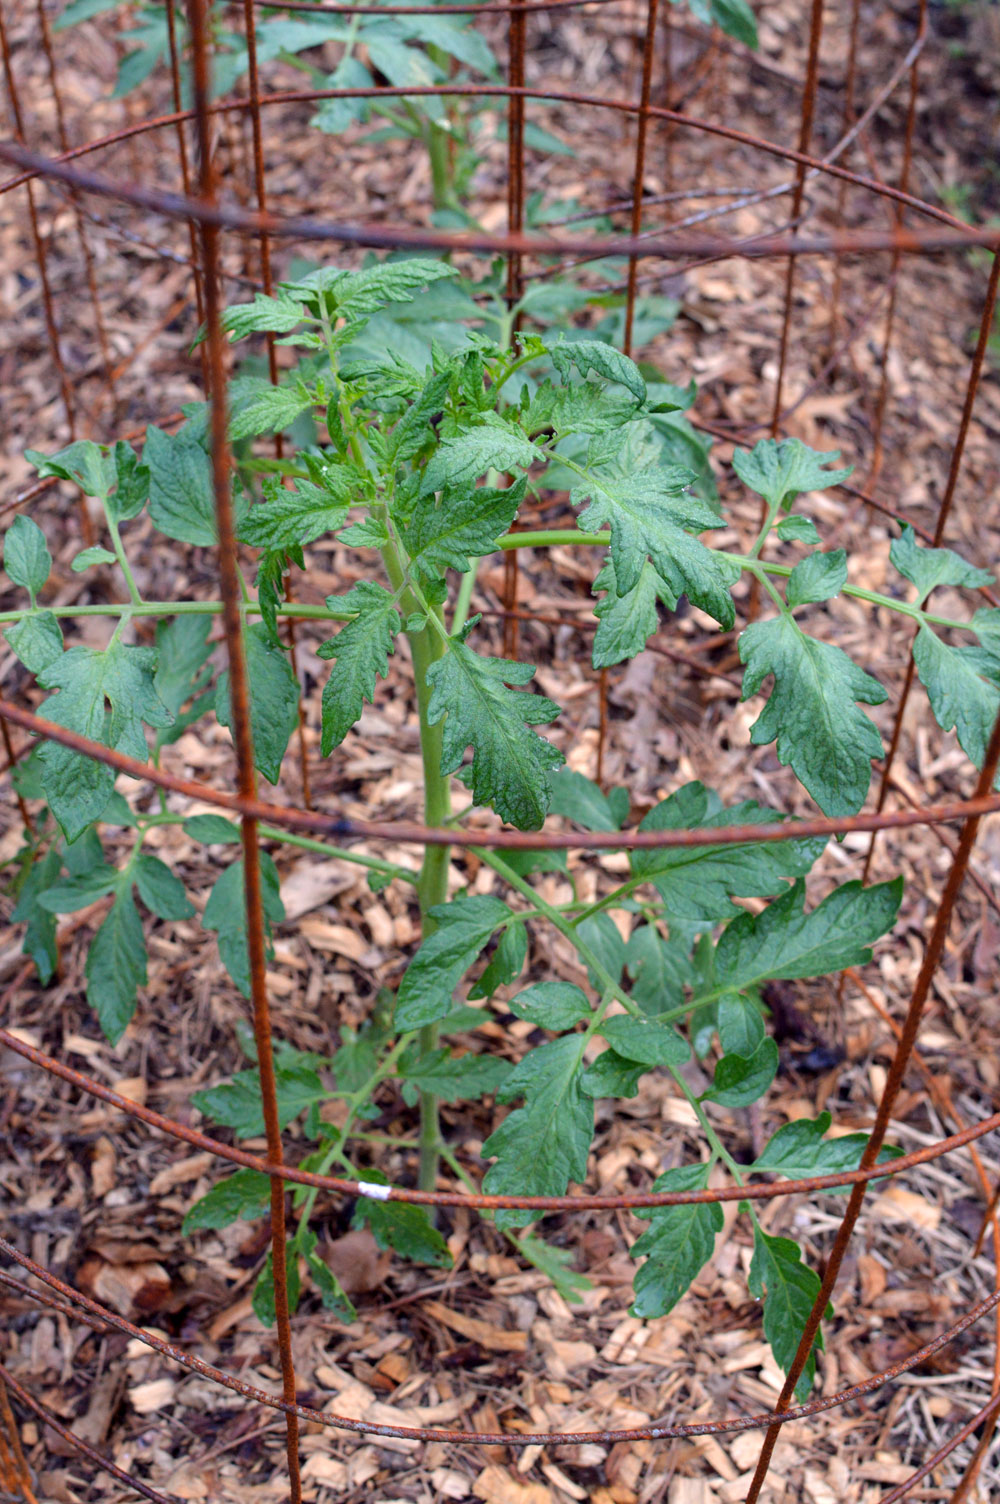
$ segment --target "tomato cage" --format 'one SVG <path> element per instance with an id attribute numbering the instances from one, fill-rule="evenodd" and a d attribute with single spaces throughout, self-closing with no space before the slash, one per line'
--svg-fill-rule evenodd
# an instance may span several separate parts
<path id="1" fill-rule="evenodd" d="M 486 1499 L 717 1500 L 973 1498 L 986 1481 L 1000 1399 L 1000 1221 L 987 1138 L 1000 1124 L 984 1090 L 974 1111 L 917 1045 L 941 983 L 956 919 L 996 936 L 996 849 L 976 840 L 999 810 L 1000 717 L 974 777 L 919 747 L 917 778 L 906 767 L 915 674 L 912 636 L 898 639 L 893 711 L 870 805 L 857 815 L 818 817 L 788 795 L 797 835 L 839 837 L 842 863 L 865 881 L 887 844 L 915 831 L 935 845 L 924 883 L 919 954 L 886 1004 L 855 970 L 841 976 L 836 1007 L 859 998 L 888 1063 L 872 1067 L 867 1142 L 858 1169 L 806 1178 L 675 1191 L 585 1189 L 555 1198 L 376 1185 L 380 1200 L 445 1209 L 613 1215 L 668 1205 L 809 1202 L 837 1188 L 819 1287 L 793 1361 L 768 1402 L 735 1416 L 721 1387 L 711 1413 L 681 1414 L 668 1395 L 649 1424 L 580 1428 L 414 1425 L 302 1401 L 286 1271 L 286 1199 L 294 1187 L 316 1187 L 337 1204 L 373 1192 L 373 1184 L 302 1168 L 281 1127 L 271 1060 L 271 992 L 257 850 L 282 832 L 366 848 L 571 852 L 595 864 L 605 852 L 739 846 L 777 839 L 777 826 L 541 833 L 489 826 L 430 828 L 411 818 L 358 818 L 327 792 L 307 736 L 299 738 L 296 798 L 265 800 L 257 791 L 225 418 L 230 358 L 222 320 L 224 303 L 274 289 L 295 259 L 357 265 L 365 254 L 426 251 L 493 274 L 511 335 L 553 304 L 571 271 L 609 314 L 608 339 L 639 360 L 651 349 L 670 381 L 688 358 L 703 391 L 743 361 L 741 396 L 691 413 L 692 428 L 728 454 L 734 445 L 805 432 L 854 410 L 852 477 L 829 490 L 834 536 L 904 524 L 933 547 L 952 541 L 989 366 L 1000 263 L 997 230 L 977 228 L 934 198 L 920 130 L 934 37 L 927 0 L 904 18 L 814 3 L 769 22 L 762 51 L 664 0 L 489 0 L 477 6 L 285 3 L 166 8 L 139 93 L 97 101 L 79 79 L 124 52 L 107 12 L 75 5 L 85 31 L 55 30 L 43 0 L 18 10 L 0 0 L 0 27 L 11 129 L 0 145 L 13 301 L 34 312 L 21 392 L 12 376 L 8 452 L 85 438 L 142 442 L 147 420 L 169 430 L 199 390 L 210 401 L 216 552 L 200 549 L 198 586 L 217 580 L 233 707 L 234 776 L 196 777 L 128 755 L 37 715 L 5 656 L 1 711 L 7 773 L 45 737 L 179 801 L 238 817 L 246 871 L 247 940 L 266 1150 L 234 1147 L 69 1064 L 19 1026 L 21 1001 L 38 990 L 32 963 L 6 954 L 0 1044 L 15 1065 L 0 1118 L 10 1132 L 28 1066 L 61 1083 L 66 1117 L 96 1102 L 174 1144 L 269 1177 L 278 1387 L 266 1389 L 203 1359 L 194 1340 L 171 1341 L 47 1268 L 31 1231 L 46 1213 L 5 1204 L 0 1289 L 11 1324 L 0 1345 L 0 1486 L 12 1499 L 39 1500 L 48 1444 L 130 1496 L 176 1499 L 82 1436 L 18 1376 L 35 1309 L 69 1328 L 161 1355 L 165 1371 L 208 1381 L 284 1427 L 287 1474 L 280 1497 L 362 1497 L 346 1472 L 335 1486 L 302 1462 L 305 1441 L 392 1439 L 412 1448 L 502 1448 L 474 1495 Z M 793 1402 L 825 1309 L 855 1265 L 859 1233 L 874 1193 L 967 1150 L 977 1214 L 962 1236 L 970 1260 L 992 1238 L 992 1290 L 873 1372 L 840 1360 L 819 1398 Z M 297 23 L 470 15 L 504 62 L 502 80 L 392 78 L 386 60 L 374 80 L 289 87 L 289 47 L 266 29 L 277 9 Z M 977 1370 L 979 1398 L 895 1473 L 881 1456 L 840 1490 L 794 1468 L 823 1416 L 858 1417 L 870 1395 L 894 1394 L 993 1314 L 991 1369 Z M 512 547 L 494 573 L 494 621 L 508 657 L 529 634 L 533 656 L 589 630 L 574 612 L 524 598 L 525 567 Z M 714 661 L 673 626 L 652 642 L 656 663 L 678 683 L 737 702 L 730 633 L 713 637 Z M 628 724 L 616 700 L 616 670 L 602 667 L 576 704 L 582 750 L 602 786 Z M 429 129 L 429 166 L 401 168 L 360 131 L 370 101 L 420 123 L 424 107 L 450 111 L 447 131 Z M 573 1481 L 570 1453 L 534 1488 L 506 1469 L 560 1447 L 649 1460 L 649 1471 Z M 915 387 L 935 374 L 943 403 L 919 479 L 912 452 Z M 931 1110 L 887 1175 L 879 1154 L 911 1105 L 906 1081 L 919 1081 Z M 129 265 L 161 266 L 167 308 L 142 321 L 129 301 Z M 475 168 L 457 191 L 456 119 L 487 122 Z M 56 503 L 57 480 L 27 481 L 18 476 L 2 516 Z M 980 495 L 971 550 L 980 566 L 996 509 Z M 94 542 L 90 513 L 57 503 L 62 524 L 86 546 Z M 746 1433 L 760 1442 L 735 1465 L 718 1440 Z M 337 130 L 302 139 L 311 110 L 332 112 Z M 270 333 L 262 347 L 270 382 L 278 381 L 281 343 Z M 668 300 L 687 308 L 683 341 L 662 317 Z M 765 102 L 774 127 L 767 136 L 747 129 Z M 963 346 L 972 299 L 982 304 L 977 333 Z M 438 1473 L 440 1496 L 457 1497 L 454 1474 Z"/>

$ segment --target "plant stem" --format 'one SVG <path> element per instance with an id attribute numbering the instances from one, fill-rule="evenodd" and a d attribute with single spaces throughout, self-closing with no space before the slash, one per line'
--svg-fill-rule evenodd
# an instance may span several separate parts
<path id="1" fill-rule="evenodd" d="M 141 597 L 129 562 L 124 550 L 120 535 L 117 521 L 114 516 L 110 502 L 105 499 L 104 504 L 105 516 L 114 552 L 124 577 L 132 607 L 141 606 Z"/>

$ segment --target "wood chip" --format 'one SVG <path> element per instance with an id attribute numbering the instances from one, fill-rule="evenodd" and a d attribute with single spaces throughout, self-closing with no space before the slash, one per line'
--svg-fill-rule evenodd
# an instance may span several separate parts
<path id="1" fill-rule="evenodd" d="M 527 1350 L 528 1340 L 527 1333 L 505 1329 L 486 1321 L 457 1312 L 436 1301 L 429 1301 L 424 1304 L 424 1311 L 458 1334 L 488 1350 L 494 1351 L 523 1352 Z"/>

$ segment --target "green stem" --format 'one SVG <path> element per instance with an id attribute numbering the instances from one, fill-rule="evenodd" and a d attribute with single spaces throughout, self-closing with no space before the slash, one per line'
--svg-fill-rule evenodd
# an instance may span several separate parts
<path id="1" fill-rule="evenodd" d="M 114 553 L 125 580 L 131 606 L 141 606 L 141 597 L 129 562 L 121 540 L 118 523 L 109 500 L 105 498 L 102 503 Z"/>
<path id="2" fill-rule="evenodd" d="M 469 567 L 463 576 L 456 598 L 451 623 L 451 636 L 457 636 L 465 625 L 469 615 L 472 595 L 476 584 L 477 568 L 480 560 L 469 560 Z"/>
<path id="3" fill-rule="evenodd" d="M 185 615 L 222 615 L 223 603 L 218 600 L 202 601 L 146 601 L 77 606 L 39 606 L 0 612 L 0 624 L 12 623 L 29 616 L 47 613 L 61 619 L 104 616 L 112 617 L 125 615 L 139 617 L 163 618 Z M 331 610 L 326 607 L 295 602 L 278 608 L 277 616 L 340 622 L 352 621 L 357 613 Z M 261 614 L 261 609 L 257 601 L 248 601 L 243 608 L 248 615 Z"/>

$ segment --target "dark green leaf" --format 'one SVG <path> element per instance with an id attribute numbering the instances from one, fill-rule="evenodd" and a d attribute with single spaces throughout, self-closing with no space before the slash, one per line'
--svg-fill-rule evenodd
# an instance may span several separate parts
<path id="1" fill-rule="evenodd" d="M 417 291 L 441 279 L 456 277 L 456 269 L 445 262 L 427 258 L 410 257 L 403 259 L 379 262 L 355 271 L 325 267 L 299 282 L 287 285 L 292 292 L 302 291 L 313 298 L 321 289 L 335 305 L 338 316 L 348 319 L 358 318 L 390 305 L 410 302 Z"/>
<path id="2" fill-rule="evenodd" d="M 424 1055 L 404 1056 L 400 1064 L 398 1074 L 421 1091 L 432 1093 L 443 1101 L 452 1102 L 477 1100 L 484 1095 L 494 1093 L 502 1086 L 511 1069 L 509 1063 L 493 1056 L 468 1053 L 461 1056 L 455 1056 L 447 1049 L 441 1048 Z"/>
<path id="3" fill-rule="evenodd" d="M 148 426 L 144 456 L 150 474 L 149 512 L 155 527 L 168 537 L 195 545 L 214 545 L 217 541 L 211 459 L 198 439 L 185 430 L 171 436 L 153 426 Z"/>
<path id="4" fill-rule="evenodd" d="M 371 581 L 362 581 L 343 597 L 329 597 L 326 604 L 332 609 L 357 610 L 357 619 L 343 626 L 337 636 L 319 646 L 319 656 L 335 661 L 322 696 L 322 756 L 328 756 L 339 745 L 360 716 L 365 701 L 372 702 L 377 678 L 388 674 L 388 657 L 401 626 L 401 619 L 392 595 L 383 586 Z"/>
<path id="5" fill-rule="evenodd" d="M 268 1250 L 265 1265 L 255 1285 L 252 1297 L 252 1308 L 257 1319 L 267 1326 L 273 1326 L 276 1321 L 275 1290 L 273 1268 L 273 1252 Z M 289 1313 L 295 1313 L 300 1295 L 300 1277 L 295 1242 L 290 1239 L 286 1245 L 286 1285 Z"/>
<path id="6" fill-rule="evenodd" d="M 71 563 L 71 570 L 75 573 L 80 573 L 93 566 L 104 564 L 116 564 L 116 555 L 104 547 L 96 546 L 86 548 L 76 555 Z"/>
<path id="7" fill-rule="evenodd" d="M 281 432 L 290 427 L 297 417 L 313 405 L 314 398 L 300 381 L 289 385 L 272 385 L 263 377 L 260 383 L 252 393 L 247 393 L 248 400 L 239 402 L 230 420 L 228 437 L 235 441 L 269 432 Z"/>
<path id="8" fill-rule="evenodd" d="M 918 602 L 922 603 L 935 588 L 946 585 L 974 588 L 994 585 L 993 572 L 976 568 L 951 549 L 926 547 L 918 543 L 913 528 L 906 524 L 900 538 L 893 540 L 890 546 L 890 557 L 893 564 L 902 575 L 916 585 Z"/>
<path id="9" fill-rule="evenodd" d="M 619 1054 L 630 1060 L 638 1061 L 649 1067 L 658 1065 L 679 1066 L 690 1058 L 689 1046 L 676 1029 L 655 1019 L 619 1015 L 604 1020 L 598 1030 Z"/>
<path id="10" fill-rule="evenodd" d="M 534 675 L 534 669 L 524 664 L 479 656 L 458 637 L 452 637 L 446 654 L 427 668 L 427 680 L 432 688 L 427 717 L 432 726 L 444 719 L 441 764 L 441 774 L 453 773 L 460 767 L 467 747 L 473 745 L 473 763 L 459 775 L 471 790 L 476 804 L 493 806 L 500 818 L 524 830 L 540 829 L 547 812 L 551 789 L 550 774 L 563 760 L 563 754 L 529 728 L 557 717 L 560 708 L 544 696 L 520 693 L 509 685 L 525 686 Z"/>
<path id="11" fill-rule="evenodd" d="M 115 868 L 106 864 L 102 861 L 90 870 L 56 882 L 38 897 L 38 902 L 43 909 L 55 914 L 66 914 L 80 911 L 120 886 L 122 874 Z"/>
<path id="12" fill-rule="evenodd" d="M 103 1032 L 112 1045 L 117 1044 L 134 1013 L 138 986 L 145 986 L 147 978 L 145 941 L 141 922 L 129 889 L 120 890 L 115 902 L 91 943 L 85 966 L 88 998 L 96 1013 Z"/>
<path id="13" fill-rule="evenodd" d="M 140 462 L 136 453 L 127 442 L 119 440 L 115 445 L 113 458 L 117 485 L 108 503 L 109 512 L 116 522 L 131 520 L 140 514 L 148 498 L 149 490 L 149 466 Z"/>
<path id="14" fill-rule="evenodd" d="M 17 903 L 11 915 L 12 922 L 26 924 L 23 952 L 34 960 L 42 986 L 47 985 L 54 975 L 58 962 L 55 917 L 42 907 L 38 900 L 57 880 L 61 864 L 58 849 L 50 848 L 42 857 L 33 861 L 20 885 Z"/>
<path id="15" fill-rule="evenodd" d="M 253 736 L 255 766 L 270 783 L 276 784 L 280 778 L 282 761 L 290 739 L 298 723 L 299 685 L 288 659 L 282 649 L 273 645 L 263 623 L 255 623 L 244 629 L 243 637 L 249 698 L 250 723 Z M 221 725 L 232 725 L 229 689 L 229 671 L 219 678 L 216 695 L 216 713 Z"/>
<path id="16" fill-rule="evenodd" d="M 713 19 L 724 33 L 754 49 L 758 47 L 758 38 L 756 20 L 753 12 L 746 0 L 710 0 L 711 14 Z"/>
<path id="17" fill-rule="evenodd" d="M 25 457 L 35 466 L 42 477 L 54 476 L 78 485 L 87 495 L 103 498 L 107 496 L 114 482 L 115 466 L 111 457 L 102 447 L 89 440 L 81 440 L 70 444 L 49 458 L 32 449 L 25 452 Z"/>
<path id="18" fill-rule="evenodd" d="M 418 1263 L 445 1268 L 451 1267 L 452 1258 L 443 1236 L 432 1224 L 427 1208 L 402 1202 L 382 1201 L 362 1196 L 358 1200 L 352 1221 L 354 1227 L 369 1226 L 379 1247 L 383 1249 L 390 1248 L 403 1257 Z M 385 1178 L 379 1172 L 365 1171 L 366 1179 L 371 1183 L 386 1184 Z"/>
<path id="19" fill-rule="evenodd" d="M 801 1261 L 801 1251 L 796 1243 L 786 1238 L 769 1236 L 754 1224 L 754 1252 L 748 1278 L 750 1292 L 759 1299 L 766 1292 L 764 1308 L 764 1334 L 780 1367 L 787 1373 L 791 1367 L 808 1319 L 821 1288 L 820 1278 Z M 814 1381 L 817 1351 L 824 1344 L 819 1331 L 795 1390 L 795 1398 L 800 1404 L 807 1398 Z M 825 1314 L 832 1315 L 832 1306 L 828 1305 Z"/>
<path id="20" fill-rule="evenodd" d="M 657 631 L 659 624 L 657 603 L 661 602 L 670 612 L 676 609 L 678 598 L 647 558 L 642 563 L 638 578 L 631 589 L 619 595 L 613 563 L 607 563 L 595 579 L 593 589 L 607 592 L 593 610 L 599 624 L 594 637 L 592 659 L 594 668 L 604 668 L 632 658 L 644 649 L 649 638 Z"/>
<path id="21" fill-rule="evenodd" d="M 332 1311 L 347 1325 L 356 1320 L 357 1314 L 354 1306 L 335 1275 L 317 1251 L 317 1236 L 306 1224 L 301 1224 L 295 1240 L 299 1250 L 305 1259 L 309 1273 L 320 1295 L 324 1308 Z"/>
<path id="22" fill-rule="evenodd" d="M 892 927 L 902 897 L 902 879 L 866 887 L 855 881 L 836 888 L 818 907 L 806 914 L 803 909 L 805 886 L 801 880 L 757 916 L 745 912 L 725 928 L 715 952 L 716 979 L 721 987 L 737 990 L 756 986 L 770 978 L 795 979 L 825 975 L 850 966 L 862 966 L 871 959 L 870 945 Z"/>
<path id="23" fill-rule="evenodd" d="M 775 684 L 769 699 L 750 732 L 754 746 L 777 740 L 776 753 L 781 764 L 790 766 L 823 811 L 830 816 L 852 815 L 861 810 L 871 779 L 871 759 L 883 756 L 880 733 L 854 702 L 881 704 L 888 697 L 884 687 L 854 664 L 837 646 L 808 637 L 790 617 L 783 615 L 771 621 L 751 623 L 739 639 L 739 654 L 746 667 L 743 685 L 744 700 L 758 692 L 766 676 L 774 675 Z"/>
<path id="24" fill-rule="evenodd" d="M 568 1035 L 542 1045 L 525 1056 L 512 1072 L 497 1097 L 505 1103 L 524 1096 L 526 1105 L 510 1113 L 483 1146 L 483 1156 L 498 1158 L 485 1175 L 482 1188 L 489 1194 L 565 1195 L 569 1181 L 581 1182 L 586 1176 L 588 1154 L 593 1132 L 593 1104 L 580 1087 L 582 1036 Z M 538 1215 L 531 1212 L 500 1210 L 495 1215 L 499 1228 L 528 1225 Z"/>
<path id="25" fill-rule="evenodd" d="M 530 987 L 519 993 L 508 1005 L 511 1011 L 518 1017 L 529 1021 L 543 1028 L 555 1031 L 570 1030 L 578 1021 L 592 1018 L 592 1010 L 586 996 L 580 988 L 568 982 L 542 982 Z"/>
<path id="26" fill-rule="evenodd" d="M 526 926 L 522 924 L 513 924 L 503 932 L 488 965 L 469 991 L 469 999 L 490 998 L 498 988 L 513 983 L 519 976 L 527 956 L 528 942 Z"/>
<path id="27" fill-rule="evenodd" d="M 548 1277 L 559 1294 L 570 1304 L 580 1304 L 582 1291 L 592 1289 L 592 1282 L 570 1267 L 574 1256 L 571 1250 L 552 1245 L 533 1232 L 524 1232 L 517 1239 L 517 1245 L 524 1258 Z"/>
<path id="28" fill-rule="evenodd" d="M 773 1039 L 765 1037 L 749 1057 L 727 1053 L 717 1063 L 712 1087 L 703 1094 L 703 1098 L 731 1108 L 746 1106 L 760 1098 L 770 1085 L 776 1075 L 779 1062 L 778 1049 Z"/>
<path id="29" fill-rule="evenodd" d="M 759 1004 L 737 993 L 726 993 L 717 1002 L 717 1025 L 722 1049 L 725 1055 L 734 1055 L 747 1058 L 753 1056 L 765 1038 L 765 1027 Z"/>
<path id="30" fill-rule="evenodd" d="M 607 910 L 603 910 L 576 925 L 577 932 L 583 942 L 593 951 L 604 970 L 616 984 L 620 981 L 625 963 L 625 944 L 620 931 Z M 598 976 L 594 968 L 588 963 L 588 978 L 595 991 L 603 992 L 606 984 L 603 977 Z"/>
<path id="31" fill-rule="evenodd" d="M 488 555 L 496 549 L 498 539 L 507 532 L 524 498 L 525 485 L 523 480 L 502 491 L 484 487 L 456 495 L 446 487 L 439 501 L 433 492 L 425 492 L 418 500 L 404 541 L 412 563 L 423 574 L 442 574 L 448 567 L 465 573 L 470 567 L 470 559 Z"/>
<path id="32" fill-rule="evenodd" d="M 830 552 L 816 552 L 809 555 L 794 567 L 787 583 L 786 598 L 790 607 L 823 601 L 835 597 L 847 582 L 847 565 L 846 552 L 842 549 Z"/>
<path id="33" fill-rule="evenodd" d="M 178 920 L 191 917 L 196 911 L 187 896 L 183 884 L 170 869 L 158 858 L 148 853 L 140 853 L 133 870 L 136 887 L 141 900 L 158 917 L 169 920 Z"/>
<path id="34" fill-rule="evenodd" d="M 825 847 L 825 838 L 794 839 L 794 823 L 790 823 L 788 841 L 702 847 L 669 847 L 633 851 L 631 859 L 633 877 L 654 883 L 671 917 L 678 920 L 709 921 L 730 917 L 735 909 L 731 897 L 770 896 L 783 890 L 788 880 L 807 874 Z M 698 782 L 688 783 L 651 809 L 639 825 L 640 832 L 749 824 L 771 825 L 783 819 L 778 812 L 750 801 L 726 808 L 717 794 Z"/>
<path id="35" fill-rule="evenodd" d="M 627 1059 L 611 1048 L 607 1048 L 583 1073 L 580 1080 L 581 1090 L 587 1095 L 594 1098 L 634 1098 L 638 1093 L 638 1082 L 648 1069 L 646 1064 Z"/>
<path id="36" fill-rule="evenodd" d="M 585 829 L 595 831 L 613 831 L 621 828 L 622 821 L 617 815 L 609 799 L 594 782 L 580 773 L 567 768 L 560 768 L 551 779 L 552 792 L 549 807 L 549 813 L 563 816 Z"/>
<path id="37" fill-rule="evenodd" d="M 451 1009 L 453 992 L 467 969 L 481 952 L 496 928 L 510 917 L 508 907 L 498 899 L 482 895 L 460 897 L 429 911 L 436 927 L 425 938 L 402 978 L 396 1000 L 395 1025 L 398 1032 L 405 1032 L 442 1019 Z"/>
<path id="38" fill-rule="evenodd" d="M 33 605 L 37 594 L 47 582 L 52 566 L 52 559 L 41 530 L 35 522 L 23 514 L 18 514 L 4 536 L 3 562 L 10 579 L 17 585 L 28 590 Z"/>
<path id="39" fill-rule="evenodd" d="M 158 622 L 156 634 L 157 667 L 154 682 L 157 694 L 174 717 L 173 725 L 158 734 L 156 744 L 158 749 L 165 744 L 174 742 L 207 708 L 205 691 L 213 673 L 207 663 L 213 650 L 208 640 L 212 621 L 207 615 L 180 615 L 169 622 Z M 183 705 L 189 700 L 194 702 L 186 712 L 182 711 Z"/>
<path id="40" fill-rule="evenodd" d="M 215 883 L 202 916 L 202 923 L 205 928 L 217 932 L 220 957 L 234 982 L 245 997 L 250 997 L 250 969 L 247 945 L 247 926 L 243 858 L 227 867 Z M 280 898 L 278 873 L 270 856 L 261 852 L 260 861 L 262 904 L 267 925 L 281 922 L 285 916 Z"/>
<path id="41" fill-rule="evenodd" d="M 831 1124 L 830 1112 L 823 1112 L 815 1120 L 801 1119 L 786 1124 L 774 1134 L 760 1155 L 749 1168 L 753 1171 L 779 1173 L 791 1179 L 808 1178 L 858 1169 L 868 1141 L 868 1135 L 860 1132 L 828 1139 L 824 1138 Z M 901 1150 L 892 1146 L 882 1146 L 877 1163 L 884 1163 L 900 1156 Z"/>
<path id="42" fill-rule="evenodd" d="M 222 316 L 223 327 L 233 341 L 239 340 L 254 332 L 288 333 L 295 329 L 307 316 L 303 303 L 280 286 L 274 297 L 256 293 L 253 303 L 237 305 L 225 310 Z"/>
<path id="43" fill-rule="evenodd" d="M 631 1247 L 631 1256 L 647 1258 L 634 1280 L 635 1298 L 631 1313 L 644 1319 L 653 1319 L 667 1314 L 683 1296 L 714 1251 L 715 1241 L 724 1224 L 722 1207 L 714 1203 L 692 1203 L 640 1211 L 636 1214 L 650 1221 L 650 1226 Z M 708 1165 L 687 1165 L 666 1172 L 655 1181 L 653 1189 L 658 1192 L 697 1190 L 707 1187 Z"/>
<path id="44" fill-rule="evenodd" d="M 519 430 L 492 414 L 486 414 L 480 425 L 456 436 L 442 441 L 425 469 L 422 482 L 422 492 L 427 493 L 448 487 L 459 490 L 473 484 L 491 468 L 501 472 L 525 470 L 543 457 L 542 451 Z"/>
<path id="45" fill-rule="evenodd" d="M 564 381 L 569 381 L 571 367 L 575 366 L 585 377 L 592 370 L 600 376 L 624 386 L 634 397 L 636 404 L 644 403 L 646 396 L 646 385 L 638 368 L 632 360 L 611 346 L 596 340 L 571 340 L 552 345 L 549 351 L 553 364 Z"/>
<path id="46" fill-rule="evenodd" d="M 629 975 L 632 979 L 631 995 L 647 1014 L 655 1015 L 679 1006 L 683 1001 L 684 987 L 694 981 L 688 946 L 678 939 L 664 940 L 653 924 L 642 924 L 633 929 L 626 946 L 626 963 Z"/>
<path id="47" fill-rule="evenodd" d="M 248 509 L 238 528 L 239 539 L 253 547 L 269 551 L 289 549 L 297 545 L 305 545 L 340 528 L 347 519 L 351 500 L 357 500 L 362 483 L 360 474 L 350 466 L 330 464 L 325 470 L 322 484 L 303 478 L 297 479 L 293 490 L 279 484 L 265 486 L 265 501 Z"/>
<path id="48" fill-rule="evenodd" d="M 185 1216 L 182 1226 L 182 1234 L 188 1235 L 197 1230 L 222 1228 L 237 1220 L 253 1220 L 264 1215 L 270 1207 L 270 1178 L 262 1173 L 248 1169 L 241 1169 L 217 1183 L 207 1194 L 194 1203 Z"/>
<path id="49" fill-rule="evenodd" d="M 239 1139 L 262 1136 L 265 1130 L 259 1070 L 243 1070 L 216 1086 L 193 1094 L 191 1100 L 198 1110 L 222 1126 L 229 1127 Z M 326 1100 L 327 1093 L 317 1073 L 309 1064 L 276 1061 L 276 1091 L 279 1121 L 282 1129 L 314 1104 Z"/>
<path id="50" fill-rule="evenodd" d="M 778 537 L 783 541 L 792 541 L 801 542 L 807 545 L 815 545 L 821 542 L 820 535 L 812 521 L 804 516 L 791 515 L 782 519 L 777 525 L 775 530 Z"/>
<path id="51" fill-rule="evenodd" d="M 182 828 L 185 834 L 195 840 L 205 844 L 239 844 L 241 839 L 239 829 L 228 820 L 221 816 L 209 814 L 191 816 L 183 822 Z"/>

